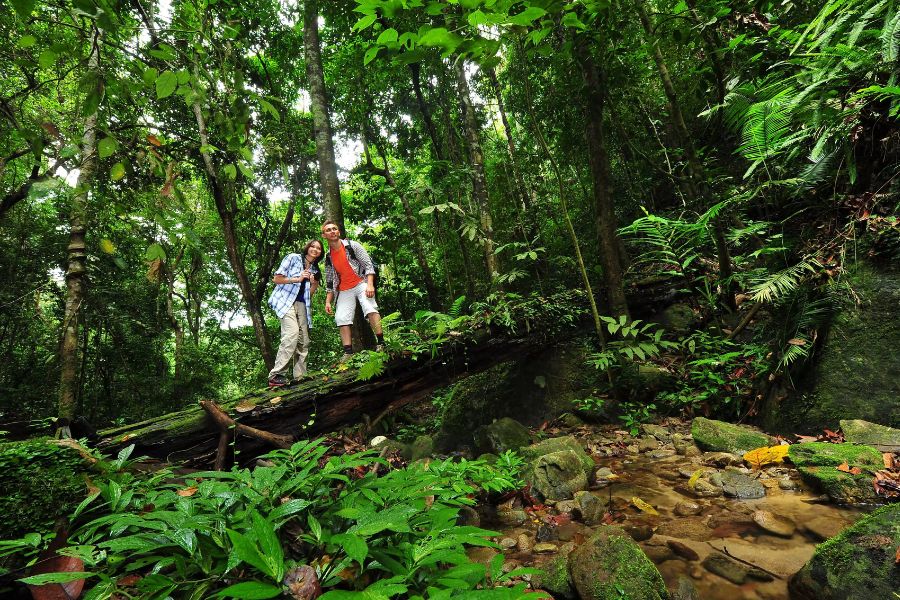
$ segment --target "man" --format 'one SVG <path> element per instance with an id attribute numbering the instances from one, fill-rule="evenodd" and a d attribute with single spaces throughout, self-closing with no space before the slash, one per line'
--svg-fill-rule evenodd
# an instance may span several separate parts
<path id="1" fill-rule="evenodd" d="M 293 377 L 295 381 L 302 380 L 307 374 L 306 360 L 310 344 L 309 330 L 311 326 L 311 298 L 318 287 L 321 276 L 317 265 L 322 256 L 323 248 L 319 240 L 311 240 L 304 248 L 302 254 L 291 253 L 284 257 L 273 279 L 276 287 L 269 299 L 269 306 L 275 311 L 281 322 L 281 337 L 279 349 L 272 369 L 269 374 L 269 387 L 278 387 L 286 385 L 290 382 L 285 373 L 292 357 L 294 358 Z"/>
<path id="2" fill-rule="evenodd" d="M 339 226 L 333 220 L 326 220 L 322 226 L 322 232 L 329 246 L 325 259 L 326 296 L 325 303 L 326 314 L 334 314 L 336 324 L 339 328 L 344 354 L 340 360 L 345 363 L 352 355 L 351 331 L 357 302 L 368 320 L 377 339 L 376 351 L 382 351 L 384 342 L 379 310 L 375 300 L 375 272 L 373 263 L 363 246 L 352 240 L 341 239 Z M 337 301 L 333 310 L 332 301 Z"/>

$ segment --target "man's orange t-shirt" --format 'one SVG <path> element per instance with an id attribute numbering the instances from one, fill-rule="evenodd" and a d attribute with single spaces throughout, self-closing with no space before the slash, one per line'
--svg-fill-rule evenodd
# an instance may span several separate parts
<path id="1" fill-rule="evenodd" d="M 356 273 L 350 264 L 347 257 L 344 245 L 341 242 L 338 249 L 331 249 L 331 262 L 339 277 L 340 281 L 338 291 L 345 291 L 356 287 L 362 280 Z"/>

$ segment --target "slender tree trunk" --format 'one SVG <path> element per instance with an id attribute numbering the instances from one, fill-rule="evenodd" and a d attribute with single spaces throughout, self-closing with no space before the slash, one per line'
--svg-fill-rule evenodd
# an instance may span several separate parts
<path id="1" fill-rule="evenodd" d="M 676 91 L 654 32 L 643 0 L 633 0 L 649 44 L 669 103 L 673 126 L 681 139 L 688 165 L 691 182 L 689 193 L 695 197 L 702 197 L 710 201 L 708 197 L 705 170 L 700 160 L 682 113 Z M 722 298 L 726 306 L 732 311 L 736 309 L 734 294 L 731 289 L 730 279 L 733 273 L 730 255 L 725 235 L 725 226 L 722 217 L 718 215 L 713 220 L 713 237 L 717 250 Z"/>
<path id="2" fill-rule="evenodd" d="M 69 241 L 67 249 L 66 299 L 60 348 L 60 381 L 58 401 L 58 415 L 61 421 L 60 435 L 70 437 L 68 426 L 76 415 L 78 384 L 78 341 L 79 327 L 86 290 L 86 242 L 88 211 L 91 189 L 98 164 L 97 145 L 98 110 L 85 118 L 81 149 L 81 163 L 77 186 L 72 198 Z M 100 33 L 95 30 L 87 66 L 89 72 L 99 74 L 100 56 Z"/>
<path id="3" fill-rule="evenodd" d="M 628 307 L 623 284 L 622 259 L 619 255 L 619 245 L 614 207 L 609 160 L 603 126 L 603 113 L 605 98 L 603 90 L 602 72 L 597 66 L 588 49 L 576 43 L 576 51 L 586 88 L 586 114 L 587 124 L 586 135 L 589 154 L 589 163 L 592 176 L 595 214 L 595 223 L 600 249 L 600 258 L 610 311 L 614 316 L 629 315 Z"/>
<path id="4" fill-rule="evenodd" d="M 469 148 L 470 162 L 472 173 L 473 196 L 479 216 L 485 262 L 489 277 L 493 280 L 499 273 L 499 267 L 497 257 L 494 251 L 494 236 L 490 203 L 488 195 L 483 153 L 480 138 L 480 132 L 470 94 L 464 68 L 464 63 L 461 59 L 456 66 L 458 92 L 463 114 L 463 122 Z"/>
<path id="5" fill-rule="evenodd" d="M 308 82 L 315 134 L 316 148 L 322 192 L 326 217 L 335 221 L 343 232 L 345 232 L 344 221 L 333 141 L 333 134 L 330 121 L 329 104 L 325 85 L 318 28 L 318 0 L 303 0 L 304 46 Z"/>
<path id="6" fill-rule="evenodd" d="M 261 311 L 260 302 L 256 296 L 238 249 L 238 242 L 233 213 L 224 188 L 209 153 L 203 149 L 209 146 L 209 138 L 200 102 L 194 101 L 193 110 L 197 124 L 201 145 L 200 155 L 208 178 L 216 208 L 222 223 L 227 256 L 233 270 L 247 310 L 252 322 L 256 339 L 267 369 L 271 369 L 274 363 L 275 355 L 270 337 Z"/>

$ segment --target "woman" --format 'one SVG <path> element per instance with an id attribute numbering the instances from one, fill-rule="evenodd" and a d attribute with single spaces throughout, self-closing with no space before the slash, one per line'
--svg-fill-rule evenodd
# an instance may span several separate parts
<path id="1" fill-rule="evenodd" d="M 269 374 L 269 387 L 278 387 L 286 385 L 292 381 L 286 375 L 288 366 L 292 357 L 294 358 L 293 381 L 303 380 L 307 372 L 306 361 L 310 343 L 309 330 L 312 325 L 310 300 L 318 288 L 322 276 L 317 265 L 323 254 L 323 247 L 321 241 L 313 240 L 306 244 L 301 254 L 291 253 L 284 257 L 273 279 L 275 288 L 267 303 L 277 314 L 281 322 L 281 339 L 274 366 Z"/>

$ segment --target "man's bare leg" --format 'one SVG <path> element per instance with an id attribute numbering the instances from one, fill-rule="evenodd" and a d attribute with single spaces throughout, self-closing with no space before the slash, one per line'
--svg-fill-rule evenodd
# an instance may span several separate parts
<path id="1" fill-rule="evenodd" d="M 345 325 L 339 327 L 342 345 L 345 347 L 352 345 L 351 334 L 351 325 Z"/>
<path id="2" fill-rule="evenodd" d="M 369 322 L 374 334 L 378 335 L 382 334 L 382 330 L 380 314 L 376 312 L 373 312 L 368 315 Z"/>

